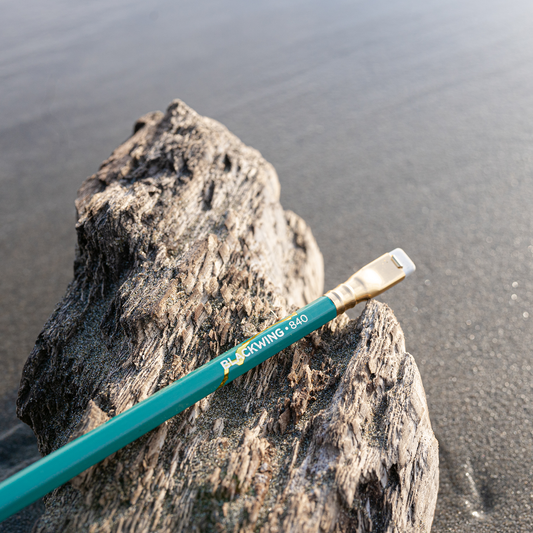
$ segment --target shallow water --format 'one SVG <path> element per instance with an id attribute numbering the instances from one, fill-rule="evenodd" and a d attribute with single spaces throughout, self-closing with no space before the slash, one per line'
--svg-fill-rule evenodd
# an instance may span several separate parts
<path id="1" fill-rule="evenodd" d="M 281 179 L 283 205 L 297 212 L 310 224 L 326 259 L 326 288 L 346 279 L 354 269 L 388 250 L 401 245 L 417 263 L 417 274 L 382 298 L 391 305 L 404 327 L 408 349 L 416 357 L 425 385 L 432 422 L 441 447 L 441 484 L 433 531 L 533 531 L 532 323 L 533 281 L 533 3 L 504 0 L 295 1 L 271 2 L 96 1 L 85 3 L 28 1 L 24 3 L 0 1 L 0 341 L 0 397 L 12 398 L 24 362 L 42 326 L 71 279 L 75 237 L 73 203 L 78 186 L 129 133 L 136 118 L 179 97 L 202 114 L 215 117 L 274 164 Z M 14 441 L 0 439 L 0 459 L 6 455 Z M 6 413 L 2 424 L 16 423 Z"/>

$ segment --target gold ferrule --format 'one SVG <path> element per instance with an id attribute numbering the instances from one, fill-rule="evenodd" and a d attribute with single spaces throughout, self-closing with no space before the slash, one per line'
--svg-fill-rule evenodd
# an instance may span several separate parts
<path id="1" fill-rule="evenodd" d="M 367 265 L 354 274 L 345 282 L 339 285 L 334 289 L 329 291 L 325 294 L 336 306 L 338 315 L 353 307 L 359 302 L 373 298 L 377 296 L 401 281 L 406 277 L 403 267 L 392 254 L 387 253 Z"/>

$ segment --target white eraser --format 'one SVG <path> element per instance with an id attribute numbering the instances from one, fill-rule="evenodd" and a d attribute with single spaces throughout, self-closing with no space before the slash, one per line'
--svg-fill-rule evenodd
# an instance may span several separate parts
<path id="1" fill-rule="evenodd" d="M 396 248 L 390 253 L 394 258 L 402 267 L 404 271 L 406 277 L 413 273 L 417 269 L 414 263 L 408 256 L 401 248 Z"/>

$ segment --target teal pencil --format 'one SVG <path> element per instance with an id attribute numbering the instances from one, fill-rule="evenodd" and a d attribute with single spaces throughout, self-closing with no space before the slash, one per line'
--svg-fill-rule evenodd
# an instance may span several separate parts
<path id="1" fill-rule="evenodd" d="M 361 301 L 375 297 L 402 280 L 415 270 L 415 265 L 401 249 L 397 249 L 380 257 L 360 270 L 347 281 L 306 306 L 272 325 L 263 331 L 190 373 L 98 427 L 46 456 L 0 483 L 0 522 L 125 446 L 231 381 L 325 324 Z"/>

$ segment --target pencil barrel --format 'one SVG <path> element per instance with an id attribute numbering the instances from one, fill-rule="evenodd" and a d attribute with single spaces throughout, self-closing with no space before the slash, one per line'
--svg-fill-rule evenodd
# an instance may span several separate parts
<path id="1" fill-rule="evenodd" d="M 313 302 L 221 355 L 86 434 L 58 449 L 0 483 L 0 522 L 135 440 L 205 397 L 266 360 L 331 320 L 337 315 L 337 310 L 330 298 L 322 297 Z"/>

